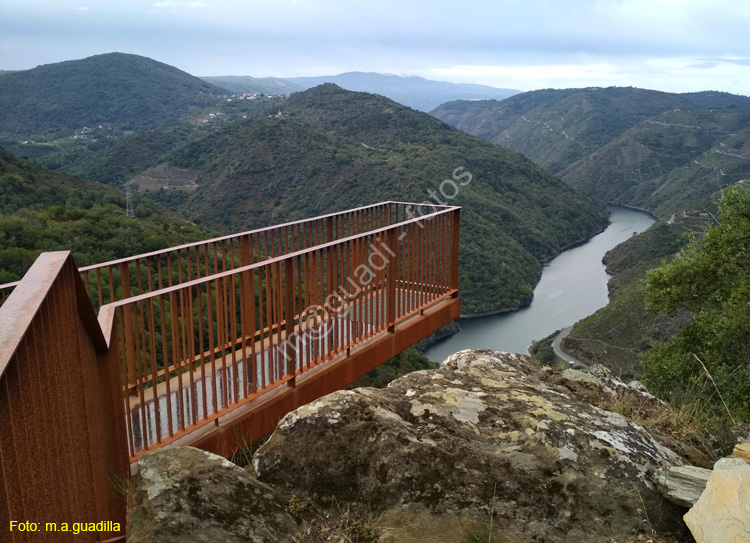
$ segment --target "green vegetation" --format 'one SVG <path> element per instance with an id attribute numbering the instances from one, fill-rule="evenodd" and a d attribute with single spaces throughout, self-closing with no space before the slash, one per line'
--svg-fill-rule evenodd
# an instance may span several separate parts
<path id="1" fill-rule="evenodd" d="M 410 347 L 393 358 L 379 366 L 351 384 L 348 388 L 371 387 L 382 388 L 395 379 L 415 371 L 438 368 L 438 365 L 419 353 L 415 347 Z"/>
<path id="2" fill-rule="evenodd" d="M 720 197 L 722 187 L 750 178 L 750 109 L 716 109 L 708 111 L 671 111 L 640 123 L 616 139 L 564 171 L 562 177 L 600 200 L 621 202 L 648 209 L 663 217 L 682 210 L 701 209 Z"/>
<path id="3" fill-rule="evenodd" d="M 672 340 L 657 343 L 644 357 L 645 381 L 657 394 L 678 404 L 698 404 L 707 416 L 723 419 L 747 420 L 750 415 L 750 367 L 746 356 L 750 348 L 750 313 L 747 308 L 750 297 L 750 255 L 747 250 L 750 245 L 750 190 L 742 187 L 725 191 L 720 205 L 720 225 L 708 229 L 704 238 L 693 240 L 682 256 L 659 269 L 651 271 L 647 275 L 646 303 L 649 310 L 672 316 L 682 310 L 689 312 L 692 321 L 682 326 Z"/>
<path id="4" fill-rule="evenodd" d="M 156 205 L 137 198 L 134 202 L 136 218 L 127 218 L 125 212 L 125 198 L 122 192 L 69 176 L 52 172 L 35 163 L 17 158 L 0 147 L 0 283 L 14 281 L 21 278 L 42 251 L 71 250 L 78 265 L 86 265 L 124 257 L 210 237 L 210 233 L 173 213 L 165 211 Z"/>
<path id="5" fill-rule="evenodd" d="M 541 90 L 522 93 L 501 101 L 490 100 L 449 102 L 435 109 L 432 114 L 458 128 L 487 140 L 518 151 L 555 173 L 561 173 L 576 162 L 585 158 L 639 123 L 664 112 L 677 109 L 688 110 L 733 107 L 750 107 L 750 98 L 718 92 L 708 92 L 677 94 L 634 88 L 609 87 L 577 89 Z M 616 182 L 618 178 L 609 178 L 609 183 Z"/>
<path id="6" fill-rule="evenodd" d="M 685 243 L 685 222 L 681 220 L 678 224 L 669 225 L 664 222 L 657 223 L 645 232 L 626 241 L 608 252 L 604 259 L 608 272 L 613 275 L 609 282 L 610 300 L 608 305 L 576 324 L 571 333 L 561 344 L 563 351 L 587 364 L 601 363 L 626 380 L 639 378 L 641 373 L 640 355 L 650 348 L 652 341 L 671 338 L 687 317 L 682 313 L 672 318 L 647 312 L 645 308 L 643 279 L 646 271 L 660 266 L 663 261 L 672 259 Z"/>
<path id="7" fill-rule="evenodd" d="M 540 340 L 533 342 L 529 349 L 529 353 L 534 357 L 545 365 L 549 366 L 553 366 L 556 360 L 556 357 L 552 345 L 556 337 L 560 332 L 560 330 L 556 330 L 555 332 Z"/>
<path id="8" fill-rule="evenodd" d="M 216 104 L 218 96 L 227 94 L 226 90 L 199 79 L 171 66 L 140 56 L 118 53 L 110 53 L 77 60 L 40 66 L 33 69 L 10 73 L 0 77 L 0 136 L 49 142 L 87 127 L 92 128 L 105 125 L 121 130 L 140 130 L 154 128 L 167 121 L 173 121 L 191 112 Z"/>
<path id="9" fill-rule="evenodd" d="M 172 155 L 167 165 L 194 173 L 198 188 L 179 209 L 194 219 L 222 231 L 235 231 L 302 218 L 386 200 L 421 201 L 442 201 L 462 206 L 460 263 L 460 285 L 464 313 L 473 313 L 528 304 L 542 268 L 539 261 L 555 254 L 566 244 L 590 236 L 606 224 L 606 211 L 581 193 L 514 152 L 494 146 L 464 134 L 435 119 L 378 96 L 345 91 L 331 84 L 293 95 L 281 105 L 281 117 L 261 117 L 227 127 L 218 133 L 187 145 Z M 445 179 L 444 192 L 455 199 L 444 198 L 439 191 Z"/>

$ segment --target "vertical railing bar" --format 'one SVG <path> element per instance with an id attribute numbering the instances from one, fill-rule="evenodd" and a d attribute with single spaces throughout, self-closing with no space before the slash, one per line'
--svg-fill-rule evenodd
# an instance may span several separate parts
<path id="1" fill-rule="evenodd" d="M 295 341 L 296 356 L 295 357 L 295 373 L 303 371 L 304 367 L 303 347 L 302 346 L 304 330 L 303 329 L 303 313 L 305 309 L 304 303 L 303 280 L 304 255 L 300 255 L 297 259 L 296 274 L 296 283 L 294 297 L 295 306 L 294 307 L 294 312 L 297 323 L 297 338 Z M 298 233 L 298 246 L 301 242 L 301 224 Z"/>
<path id="2" fill-rule="evenodd" d="M 202 397 L 202 414 L 203 418 L 208 416 L 207 407 L 207 389 L 205 369 L 205 340 L 203 332 L 203 315 L 202 292 L 202 286 L 196 286 L 196 296 L 198 320 L 198 338 L 199 346 L 197 350 L 200 358 L 200 374 Z M 201 246 L 197 246 L 195 250 L 196 278 L 201 278 L 200 250 Z M 193 330 L 193 354 L 195 354 L 194 338 L 195 330 Z M 191 319 L 193 313 L 191 304 Z M 195 326 L 192 320 L 191 325 Z M 192 300 L 192 290 L 190 294 Z M 195 408 L 197 412 L 197 405 Z"/>
<path id="3" fill-rule="evenodd" d="M 227 288 L 226 279 L 222 277 L 218 280 L 217 291 L 217 311 L 221 310 L 221 317 L 217 320 L 217 324 L 220 328 L 219 337 L 219 346 L 221 350 L 221 379 L 223 403 L 222 408 L 226 408 L 229 404 L 228 364 L 226 354 L 226 349 L 228 338 L 228 328 L 227 324 L 228 317 L 227 313 L 229 308 L 228 307 L 226 295 Z M 222 241 L 222 257 L 225 253 L 224 241 Z M 225 271 L 225 262 L 222 258 L 222 271 Z"/>
<path id="4" fill-rule="evenodd" d="M 230 294 L 229 299 L 230 301 L 229 308 L 231 320 L 231 327 L 227 329 L 230 337 L 230 347 L 233 377 L 232 382 L 233 402 L 237 402 L 239 398 L 239 378 L 236 349 L 237 337 L 237 322 L 236 299 L 236 275 L 230 275 L 231 285 L 227 288 Z M 244 335 L 242 341 L 244 346 Z M 232 262 L 234 261 L 232 257 Z"/>
<path id="5" fill-rule="evenodd" d="M 140 328 L 137 308 L 139 304 L 136 302 L 127 306 L 131 309 L 131 322 L 129 326 L 132 328 L 132 340 L 134 349 L 133 353 L 135 358 L 134 360 L 135 376 L 136 380 L 135 384 L 138 396 L 140 401 L 139 405 L 140 411 L 142 436 L 144 449 L 149 449 L 149 445 L 148 428 L 146 410 L 146 405 L 144 388 L 145 382 L 143 375 L 144 370 L 142 361 L 139 364 L 142 349 L 138 348 L 140 335 L 138 332 Z"/>
<path id="6" fill-rule="evenodd" d="M 169 351 L 167 343 L 166 312 L 164 296 L 160 296 L 160 313 L 162 345 L 162 353 L 165 376 L 166 400 L 166 406 L 168 417 L 168 432 L 170 437 L 174 434 L 172 405 L 171 398 L 171 375 L 169 355 Z"/>
<path id="7" fill-rule="evenodd" d="M 255 270 L 251 270 L 249 274 L 250 283 L 249 287 L 250 295 L 250 302 L 249 300 L 250 311 L 249 318 L 252 365 L 247 362 L 244 363 L 250 367 L 251 371 L 248 379 L 251 379 L 249 393 L 251 394 L 255 393 L 257 386 L 257 366 L 256 339 L 257 329 L 255 315 L 256 310 L 255 295 Z M 248 235 L 248 242 L 250 246 L 250 261 L 253 262 L 252 244 L 252 238 Z"/>
<path id="8" fill-rule="evenodd" d="M 286 348 L 284 353 L 285 357 L 285 376 L 294 376 L 296 373 L 296 357 L 292 356 L 293 347 L 291 340 L 292 334 L 294 330 L 294 257 L 289 257 L 284 260 L 284 274 L 283 289 L 284 312 L 285 328 L 284 326 Z M 283 354 L 279 351 L 279 355 Z"/>
<path id="9" fill-rule="evenodd" d="M 309 253 L 304 255 L 305 274 L 304 278 L 305 290 L 305 308 L 310 308 L 312 303 L 311 298 L 311 288 L 312 284 L 311 275 L 311 256 Z M 311 367 L 313 362 L 311 348 L 311 336 L 310 326 L 316 321 L 313 321 L 314 317 L 310 314 L 304 316 L 307 318 L 305 330 L 309 332 L 305 334 L 305 359 L 307 367 Z M 308 235 L 308 230 L 312 227 L 308 225 L 305 228 L 305 243 L 307 244 L 308 240 L 311 239 Z"/>
<path id="10" fill-rule="evenodd" d="M 273 314 L 271 296 L 271 287 L 272 277 L 271 279 L 272 266 L 269 265 L 264 268 L 265 272 L 265 297 L 267 346 L 268 360 L 268 368 L 269 384 L 273 384 L 275 381 L 273 370 L 274 365 L 273 350 L 273 336 L 271 327 L 273 320 Z M 268 242 L 268 235 L 266 231 L 264 234 L 264 252 L 268 257 L 269 253 Z"/>
<path id="11" fill-rule="evenodd" d="M 156 431 L 156 439 L 157 443 L 161 443 L 162 439 L 161 424 L 159 406 L 158 383 L 158 368 L 156 352 L 154 311 L 153 298 L 148 298 L 149 327 L 148 331 L 151 359 L 153 398 L 154 411 Z M 150 277 L 150 267 L 149 269 L 149 279 Z"/>
<path id="12" fill-rule="evenodd" d="M 260 384 L 259 388 L 262 389 L 267 386 L 266 371 L 266 357 L 265 350 L 266 342 L 264 337 L 263 328 L 264 323 L 263 314 L 264 305 L 263 294 L 263 287 L 264 281 L 263 272 L 264 268 L 258 268 L 258 312 L 259 314 L 258 325 L 260 345 Z M 260 236 L 257 236 L 258 253 L 260 258 L 262 259 L 261 243 Z"/>
<path id="13" fill-rule="evenodd" d="M 231 328 L 228 328 L 231 344 L 230 343 L 233 374 L 233 385 L 232 390 L 234 394 L 233 401 L 237 402 L 239 398 L 239 378 L 236 347 L 238 337 L 237 334 L 237 314 L 236 307 L 237 285 L 235 280 L 236 274 L 231 275 L 231 291 L 229 295 L 230 302 Z M 231 269 L 235 268 L 234 264 L 235 260 L 234 243 L 231 239 L 229 245 L 229 249 Z M 241 340 L 244 342 L 244 335 Z"/>
<path id="14" fill-rule="evenodd" d="M 341 300 L 340 296 L 342 283 L 345 281 L 341 268 L 341 244 L 339 243 L 335 246 L 334 253 L 334 280 L 336 292 L 330 293 L 332 303 L 336 303 L 335 300 Z M 339 328 L 342 322 L 341 315 L 342 306 L 340 302 L 333 314 L 332 330 L 329 332 L 330 336 L 329 342 L 333 343 L 334 352 L 338 352 L 342 351 L 341 332 Z"/>
<path id="15" fill-rule="evenodd" d="M 276 354 L 278 362 L 279 377 L 282 377 L 281 359 L 282 333 L 283 308 L 284 304 L 283 291 L 283 277 L 282 262 L 280 261 L 274 265 L 275 281 L 275 286 L 276 286 L 274 299 L 277 317 L 275 321 L 277 340 Z"/>
<path id="16" fill-rule="evenodd" d="M 127 431 L 128 431 L 129 456 L 135 455 L 136 450 L 135 437 L 131 418 L 132 414 L 130 406 L 130 396 L 129 385 L 131 377 L 129 376 L 127 371 L 128 365 L 126 358 L 126 348 L 124 343 L 125 331 L 123 313 L 128 309 L 122 306 L 115 309 L 120 313 L 119 318 L 116 318 L 116 322 L 119 326 L 119 341 L 117 347 L 119 351 L 120 368 L 120 372 L 122 387 L 122 396 L 124 404 L 124 411 L 126 415 Z"/>
<path id="17" fill-rule="evenodd" d="M 179 299 L 179 312 L 178 329 L 181 337 L 179 343 L 181 363 L 181 374 L 182 372 L 182 366 L 187 362 L 189 390 L 187 392 L 187 401 L 190 408 L 190 418 L 192 418 L 192 425 L 197 423 L 194 398 L 195 398 L 195 387 L 193 367 L 194 361 L 193 357 L 189 351 L 189 341 L 187 333 L 187 319 L 185 313 L 185 309 L 187 304 L 185 298 L 185 289 L 181 287 L 178 291 Z M 178 249 L 176 253 L 177 261 L 178 285 L 183 284 L 183 275 L 182 268 L 183 262 L 182 251 Z M 183 410 L 186 409 L 184 401 L 181 405 Z"/>
<path id="18" fill-rule="evenodd" d="M 172 339 L 171 343 L 172 349 L 172 366 L 176 373 L 178 390 L 177 388 L 178 403 L 177 418 L 179 432 L 185 429 L 182 372 L 179 349 L 180 342 L 178 337 L 177 324 L 175 315 L 177 308 L 176 297 L 173 290 L 169 295 L 170 319 L 169 317 Z M 168 273 L 171 278 L 171 270 L 169 270 L 171 262 L 168 259 Z"/>

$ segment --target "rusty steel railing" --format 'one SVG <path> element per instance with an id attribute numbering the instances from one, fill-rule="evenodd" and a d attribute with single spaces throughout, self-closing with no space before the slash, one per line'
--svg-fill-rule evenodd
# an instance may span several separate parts
<path id="1" fill-rule="evenodd" d="M 235 268 L 365 231 L 370 228 L 387 224 L 405 215 L 408 203 L 384 202 L 358 208 L 192 243 L 80 268 L 83 282 L 95 308 L 123 299 L 168 287 Z M 0 284 L 0 306 L 18 283 Z"/>
<path id="2" fill-rule="evenodd" d="M 438 206 L 434 212 L 412 219 L 407 203 L 387 203 L 390 213 L 351 215 L 360 225 L 334 231 L 333 240 L 275 256 L 263 246 L 255 251 L 266 259 L 104 305 L 99 312 L 101 322 L 119 322 L 118 345 L 131 462 L 145 451 L 170 443 L 328 360 L 389 330 L 439 301 L 457 294 L 459 208 Z M 304 227 L 289 233 L 290 238 L 305 239 Z M 241 244 L 244 263 L 254 248 Z"/>
<path id="3" fill-rule="evenodd" d="M 119 343 L 117 336 L 104 337 L 69 251 L 41 254 L 0 310 L 0 534 L 0 540 L 16 543 L 43 541 L 92 543 L 124 535 L 126 506 L 124 483 L 118 491 L 114 482 L 125 482 L 128 472 L 128 461 L 124 412 L 120 394 L 119 361 L 109 342 Z M 119 532 L 111 524 L 101 532 L 79 533 L 56 531 L 50 527 L 62 528 L 62 523 L 107 521 L 119 524 Z M 24 531 L 9 526 L 11 521 L 37 523 L 36 531 Z"/>
<path id="4" fill-rule="evenodd" d="M 225 236 L 81 268 L 82 278 L 96 307 L 123 299 L 183 283 L 312 246 L 361 231 L 369 224 L 378 222 L 384 224 L 389 220 L 389 216 L 398 212 L 391 203 L 383 203 Z"/>
<path id="5" fill-rule="evenodd" d="M 123 540 L 126 511 L 124 480 L 129 476 L 129 465 L 143 453 L 169 443 L 195 444 L 230 455 L 241 443 L 228 432 L 248 430 L 267 433 L 286 412 L 345 385 L 458 316 L 459 207 L 435 206 L 429 214 L 401 202 L 387 202 L 346 212 L 190 245 L 138 257 L 78 271 L 69 252 L 43 253 L 0 308 L 0 497 L 0 526 L 14 520 L 46 523 L 105 521 L 120 523 L 119 532 L 110 524 L 101 531 L 79 534 L 45 531 L 44 541 L 76 541 Z M 118 265 L 127 271 L 126 288 L 111 287 L 114 298 L 135 284 L 137 294 L 99 306 L 99 286 L 92 301 L 91 277 L 115 278 Z M 39 540 L 39 533 L 8 532 L 13 543 Z M 182 255 L 216 255 L 214 259 L 192 261 Z M 182 276 L 176 270 L 178 261 L 185 263 Z"/>

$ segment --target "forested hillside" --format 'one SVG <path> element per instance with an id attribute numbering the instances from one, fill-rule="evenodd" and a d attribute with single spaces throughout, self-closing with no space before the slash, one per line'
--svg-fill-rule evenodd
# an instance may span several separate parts
<path id="1" fill-rule="evenodd" d="M 720 197 L 722 188 L 750 178 L 750 109 L 732 109 L 684 110 L 667 112 L 640 123 L 597 151 L 562 172 L 561 176 L 570 183 L 580 187 L 596 198 L 606 201 L 621 202 L 648 209 L 663 217 L 682 210 L 701 209 Z"/>
<path id="2" fill-rule="evenodd" d="M 216 103 L 218 96 L 227 94 L 227 91 L 171 66 L 144 57 L 120 53 L 109 53 L 76 60 L 40 66 L 32 69 L 5 74 L 0 80 L 0 137 L 5 139 L 50 142 L 86 128 L 100 130 L 139 130 L 150 129 Z"/>
<path id="3" fill-rule="evenodd" d="M 705 92 L 677 94 L 634 88 L 611 87 L 578 89 L 542 90 L 523 93 L 501 101 L 490 100 L 448 102 L 432 111 L 433 115 L 466 132 L 518 151 L 555 173 L 559 173 L 616 138 L 640 122 L 673 109 L 696 109 L 738 107 L 750 107 L 750 98 L 719 92 Z"/>
<path id="4" fill-rule="evenodd" d="M 541 270 L 540 260 L 553 255 L 565 245 L 591 235 L 606 225 L 606 211 L 581 193 L 518 154 L 464 134 L 435 119 L 379 96 L 345 91 L 331 84 L 293 95 L 281 108 L 281 115 L 252 119 L 186 146 L 171 156 L 167 166 L 193 172 L 198 188 L 181 207 L 190 217 L 224 231 L 275 223 L 385 200 L 430 201 L 463 205 L 461 233 L 461 287 L 464 312 L 475 313 L 528 304 Z"/>
<path id="5" fill-rule="evenodd" d="M 135 218 L 127 218 L 125 212 L 125 197 L 121 191 L 70 176 L 52 172 L 35 163 L 18 158 L 0 148 L 0 283 L 15 281 L 22 276 L 42 251 L 71 250 L 80 266 L 124 257 L 210 237 L 210 232 L 152 203 L 135 199 Z"/>

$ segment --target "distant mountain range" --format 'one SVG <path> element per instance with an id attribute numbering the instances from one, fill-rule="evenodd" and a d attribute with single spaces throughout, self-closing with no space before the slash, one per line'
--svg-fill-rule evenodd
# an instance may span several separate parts
<path id="1" fill-rule="evenodd" d="M 333 83 L 344 89 L 383 95 L 403 105 L 422 111 L 428 112 L 445 102 L 453 100 L 475 100 L 494 99 L 501 100 L 519 93 L 521 91 L 474 84 L 459 84 L 425 79 L 417 76 L 404 76 L 366 72 L 350 72 L 336 75 L 312 77 L 270 78 L 255 78 L 247 76 L 229 76 L 203 77 L 204 80 L 236 92 L 254 92 L 287 94 L 308 89 L 326 83 Z"/>
<path id="2" fill-rule="evenodd" d="M 686 191 L 681 182 L 682 174 L 669 174 L 670 168 L 681 168 L 707 150 L 704 146 L 715 139 L 705 130 L 713 122 L 717 131 L 737 121 L 736 116 L 725 117 L 716 111 L 730 111 L 734 108 L 750 108 L 750 98 L 721 92 L 708 92 L 677 94 L 633 88 L 598 88 L 532 91 L 501 101 L 458 101 L 446 103 L 432 111 L 433 115 L 464 131 L 505 147 L 517 150 L 572 184 L 580 186 L 599 199 L 642 206 L 660 213 L 672 213 L 696 198 L 702 198 L 718 187 L 716 182 L 696 181 L 692 190 Z M 644 139 L 648 133 L 656 138 L 655 132 L 664 132 L 669 124 L 688 124 L 701 125 L 701 145 L 696 145 L 690 137 L 680 140 L 673 138 L 655 139 L 651 149 Z M 658 162 L 662 173 L 641 173 L 641 169 L 654 167 Z M 721 186 L 737 179 L 724 176 Z M 650 188 L 635 186 L 648 179 Z M 714 175 L 713 170 L 709 169 L 697 176 Z M 712 120 L 703 122 L 690 120 L 704 117 Z M 669 120 L 686 116 L 685 122 Z M 660 187 L 669 180 L 669 190 Z M 669 195 L 682 192 L 681 196 Z"/>
<path id="3" fill-rule="evenodd" d="M 291 94 L 293 92 L 304 90 L 303 87 L 289 80 L 272 77 L 259 78 L 248 76 L 208 76 L 201 79 L 228 90 L 233 93 Z"/>
<path id="4" fill-rule="evenodd" d="M 436 193 L 438 199 L 463 206 L 460 259 L 463 310 L 472 314 L 528 304 L 541 270 L 540 260 L 557 253 L 563 246 L 591 235 L 606 224 L 606 211 L 580 191 L 554 177 L 519 154 L 471 137 L 424 113 L 414 111 L 381 96 L 347 91 L 330 83 L 291 96 L 280 105 L 280 113 L 233 124 L 208 137 L 189 143 L 172 154 L 166 161 L 131 182 L 147 187 L 197 185 L 194 191 L 161 190 L 153 197 L 170 199 L 178 192 L 184 196 L 178 209 L 199 222 L 223 231 L 246 229 L 385 200 L 424 201 Z M 443 182 L 470 172 L 471 184 L 453 189 L 454 180 L 442 186 Z M 440 186 L 445 192 L 455 200 L 441 195 Z"/>
<path id="5" fill-rule="evenodd" d="M 418 110 L 428 112 L 447 101 L 458 100 L 504 99 L 519 93 L 521 91 L 474 84 L 461 84 L 429 80 L 416 76 L 403 76 L 388 74 L 357 72 L 350 72 L 337 75 L 314 77 L 295 77 L 285 79 L 305 89 L 325 83 L 333 83 L 348 90 L 378 94 L 385 96 L 399 103 Z"/>

